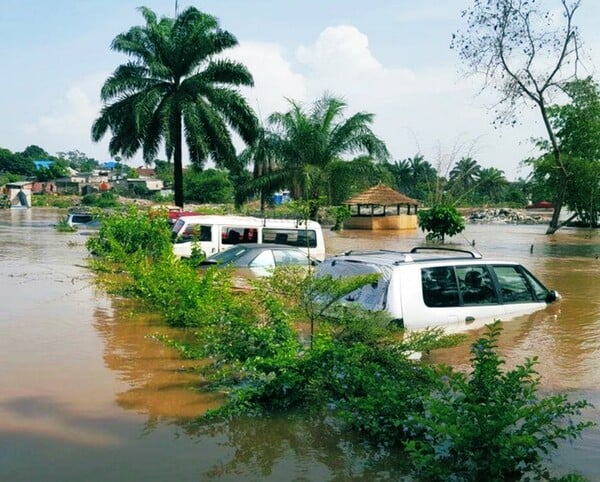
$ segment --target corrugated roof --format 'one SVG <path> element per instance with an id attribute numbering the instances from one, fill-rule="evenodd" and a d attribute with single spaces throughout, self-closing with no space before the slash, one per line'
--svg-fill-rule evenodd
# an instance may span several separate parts
<path id="1" fill-rule="evenodd" d="M 418 201 L 402 194 L 387 186 L 382 184 L 379 184 L 370 188 L 365 191 L 354 196 L 344 203 L 348 205 L 375 205 L 380 206 L 403 205 L 419 205 Z"/>

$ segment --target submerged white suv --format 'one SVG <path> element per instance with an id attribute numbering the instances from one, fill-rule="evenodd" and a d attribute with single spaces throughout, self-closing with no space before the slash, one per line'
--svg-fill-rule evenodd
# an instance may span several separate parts
<path id="1" fill-rule="evenodd" d="M 519 315 L 528 314 L 541 309 L 560 298 L 557 292 L 549 290 L 526 269 L 517 263 L 485 260 L 478 254 L 470 251 L 452 248 L 430 247 L 417 247 L 408 252 L 386 251 L 348 252 L 328 258 L 320 264 L 317 270 L 317 276 L 329 275 L 339 277 L 377 273 L 381 275 L 378 282 L 366 285 L 346 295 L 342 301 L 346 303 L 358 303 L 368 310 L 385 310 L 401 325 L 408 329 L 420 329 L 428 327 L 453 327 L 460 328 L 475 322 L 479 325 L 497 320 L 507 320 Z"/>

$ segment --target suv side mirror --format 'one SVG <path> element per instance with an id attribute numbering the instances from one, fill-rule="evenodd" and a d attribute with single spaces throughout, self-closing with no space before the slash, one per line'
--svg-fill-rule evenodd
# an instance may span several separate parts
<path id="1" fill-rule="evenodd" d="M 547 303 L 551 303 L 559 299 L 560 299 L 560 295 L 554 290 L 549 290 L 545 299 L 545 300 Z"/>

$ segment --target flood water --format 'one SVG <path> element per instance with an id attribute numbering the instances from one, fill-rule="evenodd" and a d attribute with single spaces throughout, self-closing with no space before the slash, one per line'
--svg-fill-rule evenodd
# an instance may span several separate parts
<path id="1" fill-rule="evenodd" d="M 297 416 L 265 420 L 239 420 L 226 424 L 200 426 L 193 418 L 220 403 L 219 397 L 196 392 L 197 378 L 186 369 L 190 365 L 152 338 L 153 333 L 170 334 L 153 315 L 141 313 L 131 302 L 110 297 L 95 287 L 93 276 L 86 268 L 86 232 L 58 233 L 52 226 L 64 212 L 57 209 L 0 210 L 0 481 L 245 480 L 303 480 L 400 480 L 401 465 L 389 460 L 367 466 L 360 441 L 344 438 L 331 420 L 310 420 Z M 549 287 L 558 290 L 564 298 L 559 304 L 533 315 L 504 323 L 499 349 L 511 367 L 529 357 L 538 356 L 542 392 L 567 392 L 571 397 L 589 399 L 597 408 L 587 410 L 583 417 L 600 422 L 600 233 L 568 228 L 548 238 L 544 226 L 467 225 L 465 234 L 449 240 L 453 245 L 470 241 L 488 258 L 511 259 L 523 263 Z M 561 446 L 551 465 L 558 475 L 576 470 L 593 481 L 600 481 L 600 428 L 586 430 L 583 439 Z M 351 249 L 407 249 L 424 241 L 423 233 L 347 231 L 325 234 L 328 254 Z M 434 354 L 434 360 L 465 368 L 469 359 L 469 343 Z M 483 330 L 469 332 L 471 340 L 482 334 Z"/>

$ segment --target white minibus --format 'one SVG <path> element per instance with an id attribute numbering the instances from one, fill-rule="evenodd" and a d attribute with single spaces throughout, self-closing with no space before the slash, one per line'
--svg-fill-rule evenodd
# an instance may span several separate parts
<path id="1" fill-rule="evenodd" d="M 193 216 L 181 216 L 174 224 L 172 229 L 174 245 L 174 254 L 179 257 L 190 257 L 192 253 L 192 248 L 194 244 L 208 256 L 226 249 L 234 245 L 244 243 L 273 243 L 298 247 L 314 259 L 321 260 L 325 259 L 325 250 L 323 234 L 319 223 L 311 220 L 306 222 L 302 220 L 261 218 L 246 216 L 218 215 L 195 215 Z"/>

